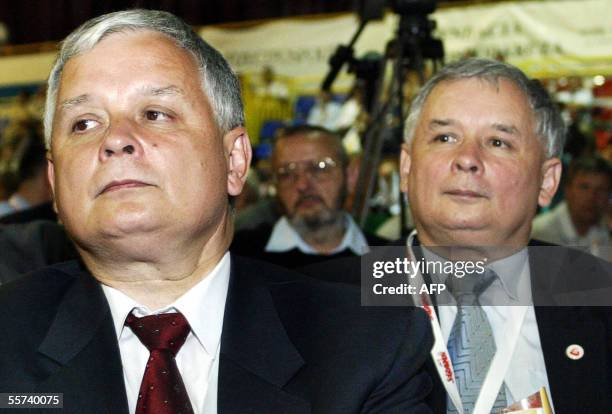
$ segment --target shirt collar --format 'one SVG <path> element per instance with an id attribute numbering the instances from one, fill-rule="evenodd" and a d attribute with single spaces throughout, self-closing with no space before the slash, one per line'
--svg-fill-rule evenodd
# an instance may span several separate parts
<path id="1" fill-rule="evenodd" d="M 286 216 L 282 216 L 275 224 L 265 249 L 268 252 L 285 252 L 297 248 L 303 253 L 316 255 L 320 254 L 303 240 L 296 230 L 292 227 Z M 368 244 L 363 234 L 353 219 L 349 214 L 345 213 L 344 216 L 346 226 L 346 230 L 343 238 L 341 242 L 330 254 L 340 252 L 348 248 L 356 255 L 363 255 L 369 251 Z"/>
<path id="2" fill-rule="evenodd" d="M 529 272 L 527 247 L 525 247 L 512 255 L 488 264 L 487 267 L 496 273 L 500 284 L 507 296 L 514 301 L 519 301 L 522 303 L 531 300 L 530 276 Z M 423 255 L 427 261 L 439 261 L 446 262 L 447 259 L 440 257 L 424 246 L 421 246 Z M 412 233 L 407 242 L 410 247 L 415 242 L 420 245 L 416 231 Z M 440 281 L 444 282 L 447 275 L 436 275 Z"/>
<path id="3" fill-rule="evenodd" d="M 31 207 L 30 203 L 24 198 L 18 194 L 16 193 L 9 198 L 8 203 L 16 210 L 21 210 L 26 209 Z"/>
<path id="4" fill-rule="evenodd" d="M 214 355 L 220 342 L 225 306 L 229 283 L 230 267 L 230 256 L 228 251 L 211 272 L 187 292 L 171 304 L 161 309 L 152 311 L 145 306 L 140 304 L 119 290 L 103 284 L 102 288 L 108 301 L 112 316 L 117 337 L 120 338 L 122 334 L 126 317 L 134 310 L 134 314 L 139 317 L 156 314 L 169 313 L 180 311 L 188 321 L 194 335 L 209 355 Z"/>
<path id="5" fill-rule="evenodd" d="M 562 201 L 551 213 L 556 215 L 559 219 L 559 223 L 564 240 L 564 244 L 571 245 L 582 246 L 591 244 L 592 240 L 607 240 L 608 232 L 604 217 L 603 216 L 600 222 L 590 227 L 586 235 L 582 236 L 579 236 L 572 221 L 568 206 L 566 201 Z"/>
<path id="6" fill-rule="evenodd" d="M 528 261 L 528 256 L 527 246 L 510 256 L 494 262 L 487 266 L 497 274 L 503 288 L 507 295 L 514 300 L 524 302 L 531 297 L 531 292 L 529 284 Z M 525 287 L 529 288 L 529 293 L 525 292 Z M 528 283 L 525 284 L 525 279 Z"/>
<path id="7" fill-rule="evenodd" d="M 570 239 L 567 241 L 573 241 L 577 239 L 578 235 L 572 222 L 568 206 L 566 202 L 567 201 L 563 201 L 554 209 L 559 212 L 557 213 L 559 218 L 561 230 L 564 235 Z"/>

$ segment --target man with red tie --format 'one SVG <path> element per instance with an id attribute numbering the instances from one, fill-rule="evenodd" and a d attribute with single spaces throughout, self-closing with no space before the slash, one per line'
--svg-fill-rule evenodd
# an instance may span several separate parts
<path id="1" fill-rule="evenodd" d="M 105 15 L 88 21 L 65 39 L 49 78 L 45 122 L 49 176 L 59 217 L 77 246 L 81 259 L 38 271 L 0 289 L 0 393 L 62 393 L 65 413 L 272 413 L 431 412 L 423 402 L 432 386 L 424 367 L 432 341 L 423 311 L 361 308 L 358 290 L 308 280 L 273 266 L 228 254 L 233 232 L 230 198 L 241 193 L 251 158 L 251 149 L 245 128 L 238 80 L 223 57 L 181 20 L 166 12 L 132 10 Z"/>

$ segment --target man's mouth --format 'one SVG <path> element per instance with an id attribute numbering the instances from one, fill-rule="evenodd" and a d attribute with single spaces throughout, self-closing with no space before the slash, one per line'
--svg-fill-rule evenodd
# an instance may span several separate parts
<path id="1" fill-rule="evenodd" d="M 111 192 L 123 190 L 123 189 L 136 188 L 150 186 L 150 184 L 138 180 L 129 179 L 125 180 L 119 180 L 113 181 L 107 184 L 102 190 L 99 194 L 103 194 Z"/>
<path id="2" fill-rule="evenodd" d="M 310 207 L 316 205 L 323 204 L 323 200 L 319 196 L 311 195 L 310 196 L 306 196 L 300 197 L 296 203 L 295 202 L 295 207 Z"/>
<path id="3" fill-rule="evenodd" d="M 487 197 L 484 193 L 476 191 L 470 190 L 456 189 L 452 189 L 454 190 L 449 190 L 444 192 L 444 194 L 452 196 L 458 198 L 466 199 L 467 200 L 474 199 L 487 198 Z"/>

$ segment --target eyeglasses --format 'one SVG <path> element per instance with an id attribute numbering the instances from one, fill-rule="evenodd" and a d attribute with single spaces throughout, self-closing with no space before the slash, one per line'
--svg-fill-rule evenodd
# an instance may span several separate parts
<path id="1" fill-rule="evenodd" d="M 283 185 L 287 185 L 296 183 L 302 173 L 310 179 L 317 181 L 324 181 L 330 179 L 333 172 L 337 165 L 337 164 L 331 157 L 326 157 L 320 160 L 310 160 L 290 163 L 283 165 L 276 170 L 275 177 L 278 184 Z"/>

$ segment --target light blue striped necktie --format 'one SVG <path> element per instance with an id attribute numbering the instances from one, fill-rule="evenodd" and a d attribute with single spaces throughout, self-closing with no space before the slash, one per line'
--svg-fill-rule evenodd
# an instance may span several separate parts
<path id="1" fill-rule="evenodd" d="M 486 315 L 478 301 L 479 296 L 487 289 L 497 276 L 492 270 L 488 270 L 482 275 L 469 275 L 460 279 L 455 277 L 449 282 L 449 287 L 457 302 L 457 313 L 448 342 L 448 351 L 452 362 L 458 389 L 463 404 L 464 414 L 472 413 L 480 391 L 492 360 L 495 354 L 496 348 L 492 330 Z M 492 410 L 494 414 L 507 406 L 505 389 L 503 382 Z M 447 402 L 447 413 L 452 414 L 458 413 L 449 396 Z"/>

